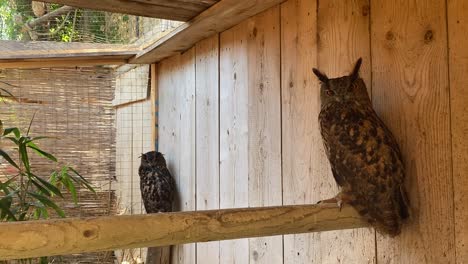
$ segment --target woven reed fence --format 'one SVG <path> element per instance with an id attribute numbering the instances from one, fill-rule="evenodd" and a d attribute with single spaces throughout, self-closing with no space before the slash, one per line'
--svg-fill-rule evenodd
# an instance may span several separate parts
<path id="1" fill-rule="evenodd" d="M 0 71 L 0 87 L 6 88 L 17 97 L 16 101 L 5 104 L 0 104 L 0 115 L 5 127 L 17 126 L 23 129 L 27 128 L 32 117 L 36 112 L 30 135 L 45 135 L 53 138 L 41 140 L 40 145 L 43 149 L 56 155 L 61 162 L 72 165 L 96 187 L 97 195 L 85 190 L 79 190 L 79 206 L 74 205 L 71 197 L 67 196 L 65 201 L 58 202 L 65 210 L 68 217 L 81 217 L 111 215 L 116 214 L 116 197 L 112 187 L 115 176 L 115 112 L 111 103 L 113 98 L 115 81 L 112 74 L 112 70 L 104 67 L 84 67 L 80 68 L 8 69 Z M 113 263 L 113 255 L 109 252 L 100 253 L 57 257 L 54 263 Z M 32 156 L 32 166 L 42 175 L 47 176 L 54 164 Z M 0 165 L 0 176 L 1 170 L 5 168 Z"/>

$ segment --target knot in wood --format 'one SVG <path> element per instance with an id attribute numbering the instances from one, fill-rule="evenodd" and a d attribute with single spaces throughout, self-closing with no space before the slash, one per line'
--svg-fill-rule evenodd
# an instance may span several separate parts
<path id="1" fill-rule="evenodd" d="M 424 36 L 424 41 L 426 44 L 431 42 L 433 39 L 433 31 L 431 30 L 427 30 Z"/>

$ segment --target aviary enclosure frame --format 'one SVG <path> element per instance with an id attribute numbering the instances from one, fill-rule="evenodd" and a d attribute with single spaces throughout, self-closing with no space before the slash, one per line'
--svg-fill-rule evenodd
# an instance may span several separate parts
<path id="1" fill-rule="evenodd" d="M 250 2 L 248 11 L 239 7 L 247 1 L 222 0 L 191 20 L 194 33 L 189 35 L 174 34 L 130 58 L 128 62 L 157 63 L 153 67 L 153 115 L 159 109 L 156 117 L 158 149 L 166 155 L 170 169 L 176 177 L 180 195 L 177 203 L 182 211 L 251 207 L 282 206 L 314 203 L 337 193 L 322 147 L 317 120 L 320 103 L 318 84 L 311 71 L 312 67 L 320 68 L 331 76 L 338 76 L 349 72 L 357 57 L 363 57 L 362 76 L 369 88 L 374 107 L 395 135 L 402 149 L 407 169 L 407 182 L 413 213 L 412 221 L 404 227 L 401 235 L 394 239 L 383 237 L 368 228 L 280 236 L 288 232 L 274 233 L 280 226 L 268 231 L 276 236 L 180 245 L 173 249 L 173 263 L 468 263 L 468 218 L 466 201 L 468 190 L 468 146 L 464 136 L 468 130 L 466 74 L 468 70 L 466 45 L 468 4 L 461 0 L 400 1 L 317 1 L 299 0 Z M 127 226 L 153 220 L 163 224 L 166 215 L 125 219 Z M 245 14 L 244 21 L 232 21 L 222 16 L 222 11 Z M 349 209 L 331 214 L 354 217 Z M 256 225 L 244 225 L 237 232 L 252 230 Z M 278 216 L 273 213 L 264 219 L 273 221 Z M 253 211 L 251 217 L 258 216 L 263 210 Z M 285 227 L 291 227 L 295 223 L 280 223 Z M 234 12 L 229 6 L 238 8 Z M 133 245 L 148 246 L 142 243 Z"/>

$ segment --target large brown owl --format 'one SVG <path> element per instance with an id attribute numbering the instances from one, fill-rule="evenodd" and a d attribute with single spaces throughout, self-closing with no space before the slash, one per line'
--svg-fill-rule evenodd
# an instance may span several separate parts
<path id="1" fill-rule="evenodd" d="M 139 168 L 140 184 L 141 193 L 145 208 L 147 213 L 171 212 L 175 193 L 175 184 L 170 172 L 167 168 L 164 156 L 159 152 L 152 151 L 141 155 L 141 164 Z"/>
<path id="2" fill-rule="evenodd" d="M 402 221 L 409 217 L 408 202 L 404 186 L 405 171 L 400 150 L 395 138 L 373 109 L 364 81 L 359 76 L 359 71 L 362 60 L 359 59 L 350 75 L 331 79 L 317 69 L 312 70 L 321 82 L 320 96 L 321 100 L 321 111 L 319 115 L 319 122 L 326 153 L 330 162 L 334 179 L 341 188 L 341 192 L 334 198 L 324 202 L 334 201 L 339 203 L 343 202 L 351 205 L 379 232 L 393 237 L 400 233 Z"/>

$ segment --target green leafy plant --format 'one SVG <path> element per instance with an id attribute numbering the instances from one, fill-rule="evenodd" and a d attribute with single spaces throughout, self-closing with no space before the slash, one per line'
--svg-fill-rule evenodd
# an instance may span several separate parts
<path id="1" fill-rule="evenodd" d="M 77 193 L 77 187 L 82 187 L 95 193 L 95 191 L 89 182 L 72 167 L 68 165 L 59 165 L 57 158 L 53 155 L 43 150 L 38 144 L 38 142 L 48 137 L 41 136 L 31 137 L 29 134 L 34 116 L 25 135 L 18 127 L 3 128 L 3 124 L 0 119 L 0 141 L 8 140 L 12 142 L 14 147 L 10 150 L 10 154 L 3 149 L 0 149 L 0 155 L 6 162 L 7 169 L 5 175 L 0 175 L 0 221 L 23 221 L 37 219 L 45 219 L 49 218 L 49 210 L 55 211 L 58 216 L 65 217 L 64 211 L 55 203 L 53 198 L 56 197 L 63 199 L 63 190 L 69 192 L 75 204 L 78 204 Z M 31 154 L 37 155 L 54 163 L 60 169 L 52 170 L 48 178 L 35 172 L 30 159 Z M 0 98 L 7 97 L 13 97 L 10 93 L 2 88 Z"/>
<path id="2" fill-rule="evenodd" d="M 0 200 L 0 221 L 23 221 L 32 219 L 49 218 L 49 210 L 53 210 L 61 217 L 65 217 L 64 211 L 53 201 L 52 197 L 57 196 L 63 198 L 62 192 L 64 189 L 70 193 L 75 203 L 77 204 L 77 186 L 82 186 L 90 191 L 95 192 L 89 182 L 72 167 L 67 165 L 62 166 L 59 170 L 52 171 L 48 179 L 44 179 L 34 171 L 30 161 L 30 155 L 34 153 L 57 164 L 57 158 L 39 147 L 37 142 L 47 137 L 29 137 L 29 129 L 25 136 L 17 127 L 3 129 L 1 140 L 8 140 L 14 143 L 17 161 L 13 158 L 4 150 L 0 148 L 0 154 L 13 169 L 11 175 L 7 175 L 7 180 L 4 182 L 0 181 L 0 192 L 2 197 Z"/>

